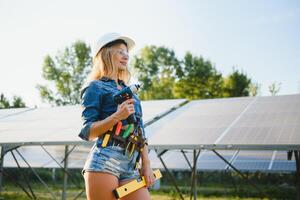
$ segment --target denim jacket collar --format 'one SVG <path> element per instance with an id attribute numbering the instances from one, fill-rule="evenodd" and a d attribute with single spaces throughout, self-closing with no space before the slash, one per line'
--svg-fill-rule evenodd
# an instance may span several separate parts
<path id="1" fill-rule="evenodd" d="M 104 76 L 103 76 L 98 80 L 105 81 L 106 82 L 111 81 L 115 83 L 116 82 L 112 79 L 108 77 Z M 119 79 L 118 78 L 118 83 L 124 85 L 125 85 L 124 81 Z"/>

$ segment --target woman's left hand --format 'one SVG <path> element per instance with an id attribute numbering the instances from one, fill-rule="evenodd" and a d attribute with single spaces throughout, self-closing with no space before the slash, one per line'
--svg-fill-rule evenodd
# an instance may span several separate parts
<path id="1" fill-rule="evenodd" d="M 141 172 L 142 174 L 145 178 L 146 183 L 146 187 L 150 187 L 154 183 L 155 179 L 153 172 L 150 166 L 150 162 L 149 161 L 147 162 L 143 162 L 142 165 Z"/>

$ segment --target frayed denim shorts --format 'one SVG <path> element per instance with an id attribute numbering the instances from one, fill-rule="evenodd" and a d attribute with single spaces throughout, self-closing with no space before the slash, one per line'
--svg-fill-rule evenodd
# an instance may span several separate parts
<path id="1" fill-rule="evenodd" d="M 131 157 L 124 155 L 124 148 L 117 146 L 98 147 L 97 145 L 94 145 L 91 150 L 85 163 L 84 167 L 82 171 L 82 176 L 86 172 L 103 172 L 111 174 L 116 176 L 120 181 L 124 181 L 139 178 L 139 173 L 137 169 L 135 169 L 137 155 L 138 157 L 138 153 L 136 150 Z"/>

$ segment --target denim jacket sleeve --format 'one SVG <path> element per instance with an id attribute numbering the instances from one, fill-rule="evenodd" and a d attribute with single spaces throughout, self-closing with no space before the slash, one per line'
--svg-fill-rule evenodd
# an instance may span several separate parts
<path id="1" fill-rule="evenodd" d="M 147 137 L 145 131 L 143 119 L 141 117 L 140 121 L 140 125 L 142 129 L 143 136 L 147 141 Z"/>
<path id="2" fill-rule="evenodd" d="M 81 117 L 83 122 L 83 126 L 79 134 L 79 137 L 84 140 L 88 141 L 89 140 L 89 136 L 92 123 L 98 120 L 100 115 L 101 107 L 101 101 L 102 97 L 101 96 L 101 92 L 99 92 L 99 88 L 94 81 L 92 81 L 86 86 L 81 90 L 81 99 L 82 113 Z"/>

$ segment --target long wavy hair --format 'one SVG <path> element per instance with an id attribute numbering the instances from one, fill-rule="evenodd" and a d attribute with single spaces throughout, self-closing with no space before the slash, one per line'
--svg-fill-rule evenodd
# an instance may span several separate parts
<path id="1" fill-rule="evenodd" d="M 114 65 L 114 64 L 113 60 L 116 55 L 113 52 L 114 48 L 118 47 L 122 43 L 126 45 L 127 48 L 127 44 L 123 41 L 119 42 L 114 44 L 110 46 L 111 45 L 105 45 L 97 54 L 93 59 L 93 66 L 91 71 L 89 75 L 88 76 L 88 81 L 97 80 L 103 77 L 103 76 L 108 77 L 115 77 L 113 76 L 117 75 L 118 79 L 124 81 L 127 85 L 130 80 L 131 75 L 127 67 L 126 70 L 118 70 L 118 67 Z"/>

